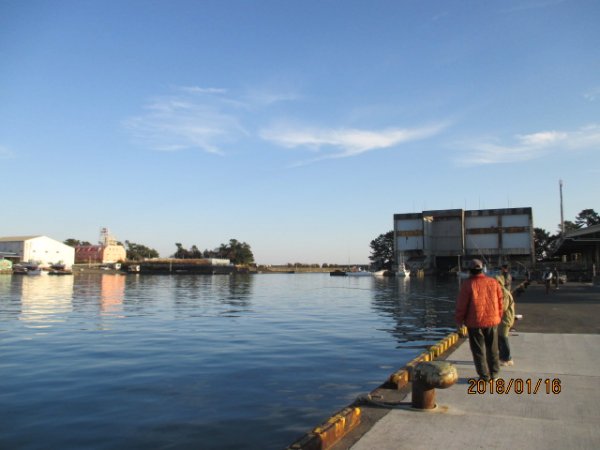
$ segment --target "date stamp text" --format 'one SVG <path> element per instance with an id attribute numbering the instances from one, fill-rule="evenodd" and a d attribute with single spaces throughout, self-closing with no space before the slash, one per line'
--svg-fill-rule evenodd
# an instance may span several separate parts
<path id="1" fill-rule="evenodd" d="M 560 378 L 540 378 L 536 379 L 526 378 L 513 378 L 507 379 L 499 378 L 486 381 L 472 378 L 468 380 L 469 386 L 466 393 L 473 395 L 482 394 L 510 394 L 511 392 L 518 395 L 533 395 L 540 394 L 555 395 L 560 394 L 562 389 Z"/>

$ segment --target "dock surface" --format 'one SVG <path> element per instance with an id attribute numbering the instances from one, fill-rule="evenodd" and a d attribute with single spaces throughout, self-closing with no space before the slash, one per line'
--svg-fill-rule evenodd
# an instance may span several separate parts
<path id="1" fill-rule="evenodd" d="M 366 417 L 377 416 L 376 420 L 348 435 L 332 448 L 336 450 L 350 448 L 354 450 L 417 449 L 445 448 L 462 450 L 466 448 L 591 449 L 600 448 L 600 330 L 598 322 L 600 317 L 600 288 L 583 284 L 566 284 L 546 295 L 543 286 L 531 285 L 516 301 L 517 314 L 523 314 L 523 319 L 515 323 L 516 330 L 509 337 L 515 366 L 502 368 L 492 393 L 490 383 L 475 388 L 469 379 L 477 378 L 467 340 L 446 357 L 458 368 L 459 382 L 446 390 L 436 389 L 437 409 L 425 412 L 412 409 L 410 393 L 394 406 L 364 408 Z M 497 387 L 503 384 L 505 392 L 511 383 L 509 392 L 497 393 Z"/>

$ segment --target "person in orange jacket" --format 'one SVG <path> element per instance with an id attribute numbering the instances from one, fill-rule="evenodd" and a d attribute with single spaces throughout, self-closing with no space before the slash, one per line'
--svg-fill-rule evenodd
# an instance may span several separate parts
<path id="1" fill-rule="evenodd" d="M 460 328 L 463 324 L 468 328 L 469 343 L 476 370 L 481 379 L 486 381 L 496 378 L 500 369 L 499 362 L 497 326 L 501 322 L 503 313 L 503 295 L 502 288 L 496 280 L 483 274 L 483 262 L 478 259 L 474 259 L 469 263 L 470 277 L 462 283 L 457 301 L 455 316 L 456 323 Z"/>

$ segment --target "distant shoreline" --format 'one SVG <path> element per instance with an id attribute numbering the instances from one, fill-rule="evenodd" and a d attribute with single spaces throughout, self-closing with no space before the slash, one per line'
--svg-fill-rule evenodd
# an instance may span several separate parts
<path id="1" fill-rule="evenodd" d="M 260 265 L 255 267 L 237 267 L 231 272 L 236 274 L 251 273 L 275 274 L 290 273 L 329 273 L 337 270 L 348 271 L 357 266 L 334 265 L 327 267 L 309 267 L 281 265 Z M 126 270 L 104 267 L 100 264 L 77 263 L 72 266 L 72 270 L 74 274 L 87 274 L 91 273 L 100 274 L 127 274 Z M 141 264 L 133 261 L 123 263 L 124 268 L 130 265 Z"/>

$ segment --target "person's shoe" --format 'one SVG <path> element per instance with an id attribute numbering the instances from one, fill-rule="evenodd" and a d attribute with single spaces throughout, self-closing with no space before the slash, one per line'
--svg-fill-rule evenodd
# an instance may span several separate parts
<path id="1" fill-rule="evenodd" d="M 509 366 L 513 366 L 514 364 L 513 360 L 512 359 L 507 361 L 506 360 L 506 365 Z"/>

